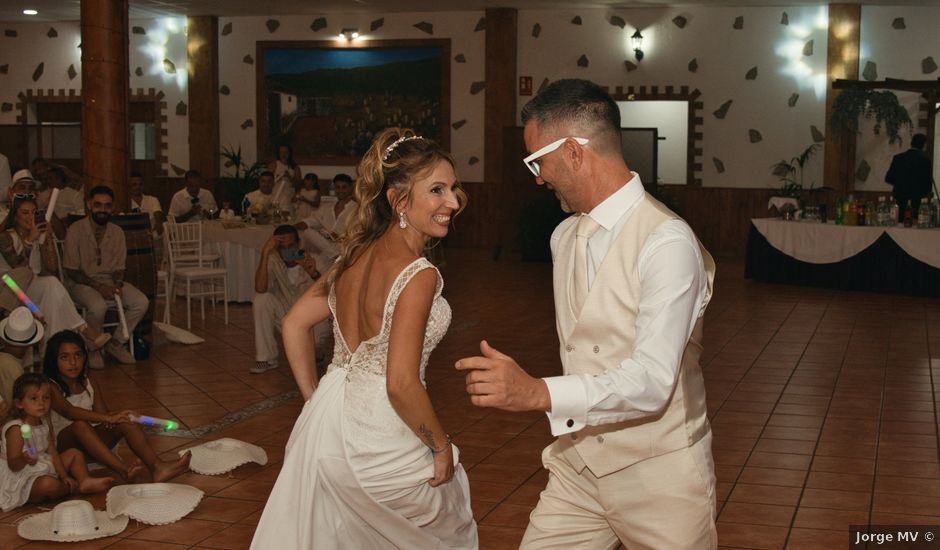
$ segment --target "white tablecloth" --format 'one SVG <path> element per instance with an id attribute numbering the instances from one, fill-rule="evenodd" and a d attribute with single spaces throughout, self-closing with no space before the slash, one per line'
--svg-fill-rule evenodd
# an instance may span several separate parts
<path id="1" fill-rule="evenodd" d="M 260 259 L 260 252 L 264 244 L 273 232 L 275 225 L 249 225 L 237 228 L 225 229 L 220 221 L 203 221 L 203 239 L 205 251 L 219 253 L 228 275 L 228 295 L 230 301 L 241 302 L 250 302 L 254 294 L 254 275 Z"/>
<path id="2" fill-rule="evenodd" d="M 886 227 L 850 226 L 781 220 L 777 218 L 752 219 L 752 223 L 774 248 L 798 260 L 810 263 L 821 264 L 838 262 L 855 255 L 872 245 L 885 232 L 910 256 L 933 267 L 940 268 L 940 229 L 922 229 L 899 227 Z"/>

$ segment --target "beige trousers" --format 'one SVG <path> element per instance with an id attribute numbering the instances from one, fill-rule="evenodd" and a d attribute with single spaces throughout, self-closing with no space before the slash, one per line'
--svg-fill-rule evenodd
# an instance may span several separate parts
<path id="1" fill-rule="evenodd" d="M 629 550 L 650 550 L 717 549 L 715 478 L 711 450 L 711 436 L 710 432 L 693 446 L 642 461 L 601 478 L 596 478 L 588 467 L 578 472 L 552 444 L 543 451 L 543 464 L 549 471 L 549 481 L 530 517 L 530 523 L 520 546 L 520 550 L 571 549 L 613 549 L 621 542 Z"/>

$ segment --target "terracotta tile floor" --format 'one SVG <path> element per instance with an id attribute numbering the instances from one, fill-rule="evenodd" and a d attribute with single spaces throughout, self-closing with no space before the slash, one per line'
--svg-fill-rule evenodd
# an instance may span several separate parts
<path id="1" fill-rule="evenodd" d="M 719 486 L 719 543 L 728 548 L 833 548 L 846 546 L 847 525 L 860 523 L 940 524 L 940 480 L 934 376 L 940 373 L 940 301 L 750 283 L 744 280 L 741 261 L 721 261 L 715 297 L 707 314 L 704 364 Z M 483 549 L 516 548 L 547 475 L 540 469 L 540 449 L 551 440 L 543 414 L 510 414 L 472 408 L 464 394 L 462 378 L 451 369 L 456 358 L 476 353 L 478 339 L 485 338 L 539 376 L 559 372 L 548 265 L 493 260 L 483 251 L 448 251 L 445 294 L 455 309 L 450 332 L 433 357 L 428 379 L 432 398 L 446 427 L 454 434 L 471 481 L 473 503 Z M 194 330 L 208 341 L 189 347 L 157 342 L 151 359 L 132 367 L 112 366 L 94 376 L 112 408 L 135 407 L 147 414 L 177 418 L 195 428 L 269 397 L 282 395 L 294 389 L 287 366 L 261 375 L 247 374 L 253 360 L 252 320 L 248 305 L 231 307 L 231 324 L 223 326 L 219 310 Z M 72 548 L 246 548 L 283 458 L 283 447 L 301 403 L 295 398 L 201 438 L 233 437 L 259 444 L 270 454 L 268 466 L 249 465 L 217 478 L 188 473 L 176 480 L 205 490 L 206 498 L 184 521 L 158 528 L 133 523 L 118 537 L 68 546 Z M 33 506 L 0 515 L 0 548 L 43 548 L 16 537 L 16 521 L 39 509 Z M 153 435 L 153 444 L 168 457 L 194 440 Z M 104 507 L 104 494 L 89 499 L 100 509 Z M 185 312 L 178 305 L 174 319 L 182 319 Z"/>

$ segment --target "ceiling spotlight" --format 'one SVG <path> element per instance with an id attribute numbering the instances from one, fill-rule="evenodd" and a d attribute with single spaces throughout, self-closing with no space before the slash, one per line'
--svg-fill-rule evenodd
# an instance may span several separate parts
<path id="1" fill-rule="evenodd" d="M 24 9 L 22 13 L 25 15 L 38 15 L 38 11 L 34 9 Z"/>
<path id="2" fill-rule="evenodd" d="M 343 39 L 350 41 L 354 39 L 359 37 L 358 29 L 352 28 L 344 28 L 341 32 L 338 38 Z"/>

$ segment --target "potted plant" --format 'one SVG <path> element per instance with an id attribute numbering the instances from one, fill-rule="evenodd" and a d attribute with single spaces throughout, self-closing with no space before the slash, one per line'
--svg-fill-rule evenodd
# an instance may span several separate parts
<path id="1" fill-rule="evenodd" d="M 781 181 L 781 185 L 776 196 L 795 198 L 799 201 L 804 189 L 805 179 L 805 168 L 816 154 L 820 147 L 819 143 L 813 143 L 802 152 L 788 160 L 784 159 L 772 165 L 772 174 Z M 815 184 L 814 180 L 810 185 L 809 190 L 812 191 Z"/>
<path id="2" fill-rule="evenodd" d="M 235 211 L 241 213 L 241 202 L 245 194 L 257 188 L 257 182 L 260 175 L 265 169 L 264 163 L 259 161 L 249 166 L 244 163 L 240 146 L 236 149 L 228 145 L 220 152 L 220 156 L 225 160 L 225 167 L 235 169 L 233 174 L 223 176 L 220 180 L 224 186 L 220 193 L 224 202 L 228 202 Z"/>
<path id="3" fill-rule="evenodd" d="M 861 115 L 868 119 L 875 118 L 875 124 L 873 130 L 875 134 L 879 134 L 883 126 L 892 145 L 900 140 L 899 131 L 902 125 L 912 126 L 912 122 L 906 109 L 899 103 L 896 95 L 888 90 L 874 90 L 850 87 L 843 90 L 833 101 L 830 125 L 836 131 L 858 132 L 858 122 Z"/>

